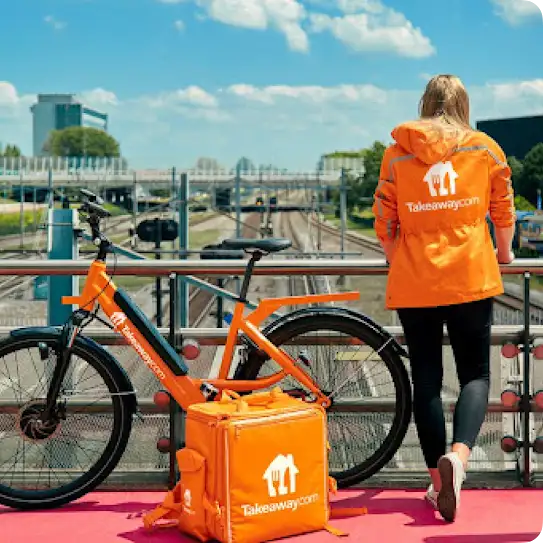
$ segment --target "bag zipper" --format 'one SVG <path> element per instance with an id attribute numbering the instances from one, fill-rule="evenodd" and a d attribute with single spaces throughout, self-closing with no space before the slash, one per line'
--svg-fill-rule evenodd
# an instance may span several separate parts
<path id="1" fill-rule="evenodd" d="M 264 422 L 265 423 L 276 420 L 295 418 L 304 418 L 314 416 L 317 414 L 311 410 L 298 410 L 290 412 L 267 416 L 260 416 L 258 417 L 240 420 L 235 420 L 231 421 L 231 425 L 235 427 L 235 434 L 236 438 L 239 437 L 240 430 L 239 426 L 257 425 Z"/>

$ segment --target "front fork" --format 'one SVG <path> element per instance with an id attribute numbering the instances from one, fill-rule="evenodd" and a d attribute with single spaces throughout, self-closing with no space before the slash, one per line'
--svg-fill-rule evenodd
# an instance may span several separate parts
<path id="1" fill-rule="evenodd" d="M 56 362 L 51 379 L 49 388 L 47 394 L 46 403 L 42 418 L 44 421 L 58 418 L 57 407 L 57 400 L 69 366 L 74 343 L 83 321 L 88 314 L 87 311 L 77 310 L 63 327 L 59 340 L 55 347 L 56 351 Z"/>

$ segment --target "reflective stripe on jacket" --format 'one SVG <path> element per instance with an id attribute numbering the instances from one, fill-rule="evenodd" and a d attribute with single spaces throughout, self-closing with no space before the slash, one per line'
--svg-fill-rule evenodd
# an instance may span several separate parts
<path id="1" fill-rule="evenodd" d="M 496 142 L 483 133 L 474 131 L 461 142 L 437 138 L 430 133 L 428 122 L 414 121 L 397 126 L 392 133 L 395 143 L 385 151 L 373 207 L 377 237 L 381 240 L 397 240 L 389 272 L 386 297 L 387 308 L 441 306 L 473 301 L 503 293 L 503 283 L 486 219 L 488 213 L 496 227 L 510 227 L 515 221 L 513 194 L 510 178 L 511 172 L 502 150 Z"/>

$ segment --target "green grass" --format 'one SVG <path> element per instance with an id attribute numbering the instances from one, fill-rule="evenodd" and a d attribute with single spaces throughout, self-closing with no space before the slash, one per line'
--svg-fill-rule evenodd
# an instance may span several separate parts
<path id="1" fill-rule="evenodd" d="M 200 249 L 204 246 L 216 242 L 219 238 L 222 230 L 216 229 L 210 229 L 210 230 L 191 232 L 189 232 L 189 245 L 190 249 Z"/>
<path id="2" fill-rule="evenodd" d="M 19 233 L 21 229 L 21 214 L 17 212 L 15 213 L 0 213 L 0 236 L 5 236 Z M 41 218 L 41 211 L 39 208 L 35 214 L 33 210 L 26 210 L 23 214 L 23 227 L 25 232 L 36 232 L 36 222 L 39 229 Z"/>
<path id="3" fill-rule="evenodd" d="M 202 212 L 190 213 L 189 218 L 189 222 L 191 226 L 196 225 L 201 223 L 207 220 L 212 217 L 219 216 L 219 214 L 215 212 L 205 211 L 207 212 Z"/>
<path id="4" fill-rule="evenodd" d="M 375 229 L 371 228 L 366 228 L 361 225 L 354 222 L 347 218 L 346 222 L 346 226 L 348 230 L 352 230 L 363 235 L 371 237 L 376 237 Z M 341 222 L 339 218 L 336 218 L 334 214 L 325 214 L 324 218 L 336 227 L 340 227 Z M 369 215 L 367 218 L 371 217 L 373 215 Z"/>

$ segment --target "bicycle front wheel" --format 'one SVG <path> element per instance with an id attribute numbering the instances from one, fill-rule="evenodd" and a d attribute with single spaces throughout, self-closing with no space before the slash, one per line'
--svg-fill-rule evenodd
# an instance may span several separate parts
<path id="1" fill-rule="evenodd" d="M 272 330 L 267 336 L 269 340 L 289 354 L 305 372 L 311 375 L 321 390 L 333 399 L 328 414 L 328 428 L 331 450 L 329 458 L 330 473 L 337 481 L 340 488 L 349 487 L 368 478 L 392 461 L 406 434 L 411 417 L 412 403 L 410 380 L 400 356 L 390 345 L 383 348 L 383 339 L 374 329 L 347 315 L 339 315 L 337 311 L 321 312 L 295 318 Z M 281 370 L 279 365 L 262 353 L 250 352 L 246 362 L 238 368 L 235 379 L 252 380 L 271 375 Z M 286 392 L 311 401 L 311 395 L 293 378 L 288 376 L 278 384 Z M 368 400 L 383 401 L 385 408 L 368 409 Z"/>
<path id="2" fill-rule="evenodd" d="M 132 422 L 131 398 L 123 392 L 123 380 L 119 367 L 108 362 L 78 337 L 74 344 L 71 362 L 62 385 L 57 405 L 59 412 L 58 422 L 43 423 L 40 419 L 56 359 L 56 343 L 59 337 L 52 334 L 37 334 L 23 337 L 11 336 L 0 343 L 0 504 L 19 509 L 39 509 L 56 507 L 72 501 L 91 491 L 108 476 L 121 458 L 129 438 Z"/>

